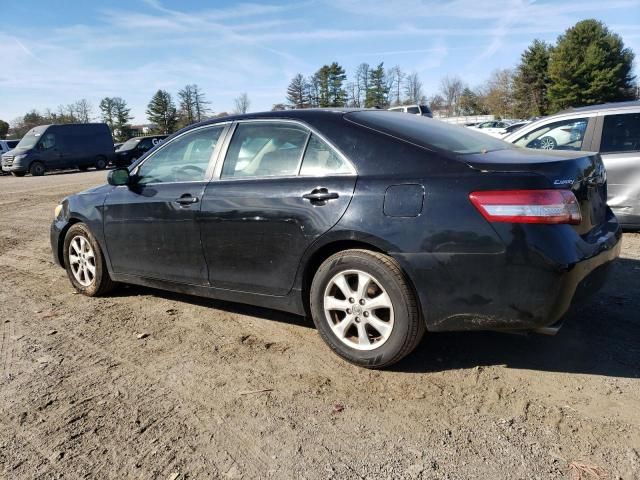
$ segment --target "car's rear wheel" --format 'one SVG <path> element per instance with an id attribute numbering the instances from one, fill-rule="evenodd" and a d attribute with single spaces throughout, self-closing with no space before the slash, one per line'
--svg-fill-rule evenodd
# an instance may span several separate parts
<path id="1" fill-rule="evenodd" d="M 12 175 L 16 177 L 24 177 L 26 173 L 27 172 L 11 172 Z"/>
<path id="2" fill-rule="evenodd" d="M 43 163 L 38 161 L 35 161 L 31 163 L 29 170 L 32 176 L 41 176 L 45 174 L 46 169 Z"/>
<path id="3" fill-rule="evenodd" d="M 554 138 L 549 136 L 546 136 L 540 139 L 540 149 L 551 150 L 555 149 L 557 147 L 557 143 L 555 139 Z"/>
<path id="4" fill-rule="evenodd" d="M 415 296 L 406 277 L 395 260 L 381 253 L 364 250 L 346 250 L 329 257 L 320 267 L 313 278 L 310 294 L 310 306 L 313 320 L 324 341 L 341 357 L 352 363 L 369 368 L 380 368 L 392 365 L 414 350 L 424 334 L 424 323 L 419 313 Z"/>
<path id="5" fill-rule="evenodd" d="M 101 156 L 97 156 L 95 160 L 95 168 L 98 170 L 102 170 L 106 168 L 107 166 L 107 161 L 105 157 Z"/>
<path id="6" fill-rule="evenodd" d="M 76 223 L 70 227 L 65 237 L 64 244 L 64 261 L 66 270 L 71 283 L 78 292 L 88 296 L 97 296 L 106 294 L 116 286 L 109 275 L 100 247 L 95 238 L 84 223 Z"/>

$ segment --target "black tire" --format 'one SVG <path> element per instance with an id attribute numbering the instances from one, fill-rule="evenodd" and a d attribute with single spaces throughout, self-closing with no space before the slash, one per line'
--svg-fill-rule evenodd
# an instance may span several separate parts
<path id="1" fill-rule="evenodd" d="M 374 369 L 387 367 L 397 362 L 414 350 L 424 335 L 425 327 L 412 289 L 405 275 L 396 261 L 389 256 L 373 251 L 354 249 L 337 253 L 325 260 L 314 275 L 310 291 L 310 308 L 313 320 L 322 338 L 336 354 L 351 363 L 368 368 Z M 325 315 L 324 306 L 325 294 L 331 282 L 338 274 L 355 270 L 360 271 L 372 277 L 389 296 L 393 309 L 393 326 L 386 339 L 377 347 L 367 350 L 353 348 L 339 338 L 330 325 L 330 322 L 336 323 L 337 319 L 330 319 Z M 358 326 L 351 324 L 353 328 Z"/>
<path id="2" fill-rule="evenodd" d="M 117 285 L 111 278 L 108 272 L 102 252 L 98 243 L 93 235 L 84 223 L 76 223 L 70 227 L 65 236 L 63 250 L 65 268 L 68 276 L 73 286 L 78 292 L 91 297 L 104 295 L 113 290 Z M 94 257 L 92 265 L 95 269 L 95 273 L 92 280 L 89 285 L 83 285 L 76 277 L 73 271 L 74 267 L 70 259 L 70 251 L 72 242 L 78 237 L 81 237 L 88 241 L 93 251 Z"/>
<path id="3" fill-rule="evenodd" d="M 107 166 L 107 161 L 105 157 L 103 156 L 97 156 L 95 160 L 95 166 L 96 170 L 102 170 L 106 168 Z"/>
<path id="4" fill-rule="evenodd" d="M 11 172 L 11 174 L 15 177 L 24 177 L 26 173 L 27 172 Z"/>
<path id="5" fill-rule="evenodd" d="M 46 169 L 43 163 L 39 161 L 35 161 L 30 164 L 29 170 L 32 176 L 41 176 L 45 174 L 46 170 Z"/>

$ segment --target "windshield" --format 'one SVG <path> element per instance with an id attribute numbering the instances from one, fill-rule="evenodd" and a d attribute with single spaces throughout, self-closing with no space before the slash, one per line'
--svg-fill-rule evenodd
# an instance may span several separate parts
<path id="1" fill-rule="evenodd" d="M 345 118 L 356 123 L 410 142 L 432 150 L 437 150 L 459 154 L 473 154 L 499 150 L 514 149 L 513 145 L 483 133 L 459 126 L 451 125 L 443 121 L 415 115 L 395 115 L 382 111 L 360 111 L 347 114 Z"/>
<path id="2" fill-rule="evenodd" d="M 32 129 L 21 139 L 16 148 L 21 148 L 25 149 L 34 147 L 41 138 L 41 130 Z"/>
<path id="3" fill-rule="evenodd" d="M 119 150 L 125 150 L 133 148 L 141 141 L 141 138 L 131 138 L 122 144 L 119 148 Z"/>

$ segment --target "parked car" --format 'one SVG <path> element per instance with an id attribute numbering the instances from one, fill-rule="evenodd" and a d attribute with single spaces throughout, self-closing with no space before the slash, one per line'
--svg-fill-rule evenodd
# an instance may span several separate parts
<path id="1" fill-rule="evenodd" d="M 499 138 L 503 134 L 504 130 L 510 126 L 510 123 L 502 121 L 485 121 L 466 128 L 475 129 L 492 136 Z"/>
<path id="2" fill-rule="evenodd" d="M 19 142 L 19 140 L 0 140 L 0 154 L 3 154 L 16 147 Z"/>
<path id="3" fill-rule="evenodd" d="M 119 167 L 128 166 L 151 149 L 161 143 L 168 135 L 155 135 L 153 136 L 146 136 L 134 137 L 128 140 L 124 143 L 116 150 L 115 161 L 115 165 Z"/>
<path id="4" fill-rule="evenodd" d="M 393 107 L 388 109 L 389 111 L 394 112 L 406 113 L 423 116 L 431 118 L 434 116 L 430 108 L 426 105 L 420 105 L 414 104 L 416 105 L 408 105 Z"/>
<path id="5" fill-rule="evenodd" d="M 600 155 L 591 153 L 531 151 L 471 130 L 415 115 L 398 115 L 382 110 L 289 110 L 214 119 L 187 128 L 125 169 L 110 170 L 107 184 L 67 198 L 55 209 L 50 241 L 56 263 L 65 267 L 74 289 L 88 296 L 105 295 L 120 281 L 310 315 L 325 342 L 342 358 L 359 365 L 376 368 L 392 365 L 414 349 L 425 331 L 496 329 L 555 332 L 577 291 L 591 292 L 603 282 L 610 262 L 619 255 L 621 230 L 606 202 L 606 182 Z"/>
<path id="6" fill-rule="evenodd" d="M 530 121 L 519 121 L 511 124 L 500 132 L 500 137 L 505 137 L 505 136 L 510 134 L 530 123 Z"/>
<path id="7" fill-rule="evenodd" d="M 2 171 L 11 173 L 15 176 L 23 176 L 27 173 L 37 176 L 42 175 L 49 170 L 76 168 L 83 170 L 93 167 L 103 170 L 114 155 L 113 143 L 110 131 L 107 125 L 103 123 L 89 123 L 87 124 L 74 124 L 44 125 L 33 128 L 23 137 L 15 148 L 2 156 Z"/>
<path id="8" fill-rule="evenodd" d="M 640 102 L 632 101 L 571 109 L 537 121 L 507 136 L 505 140 L 523 147 L 538 149 L 589 151 L 600 152 L 607 172 L 608 180 L 608 203 L 624 227 L 632 229 L 640 228 Z"/>
<path id="9" fill-rule="evenodd" d="M 18 144 L 19 140 L 0 140 L 0 156 L 3 154 L 6 153 L 14 148 Z M 4 175 L 6 173 L 1 170 L 1 163 L 0 165 L 0 175 Z M 0 161 L 1 161 L 1 157 L 0 157 Z"/>

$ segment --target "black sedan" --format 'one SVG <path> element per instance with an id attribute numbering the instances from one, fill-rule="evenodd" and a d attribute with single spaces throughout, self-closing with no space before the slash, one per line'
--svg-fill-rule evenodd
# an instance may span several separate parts
<path id="1" fill-rule="evenodd" d="M 556 332 L 576 293 L 593 291 L 602 283 L 609 264 L 619 255 L 621 230 L 606 202 L 606 176 L 599 154 L 525 150 L 480 133 L 427 118 L 375 110 L 295 110 L 242 115 L 204 122 L 182 130 L 127 168 L 109 171 L 108 184 L 66 198 L 56 209 L 50 237 L 54 256 L 78 291 L 90 296 L 107 294 L 119 281 L 272 308 L 311 316 L 324 341 L 340 356 L 359 365 L 376 368 L 392 365 L 415 348 L 425 332 L 486 329 Z"/>

